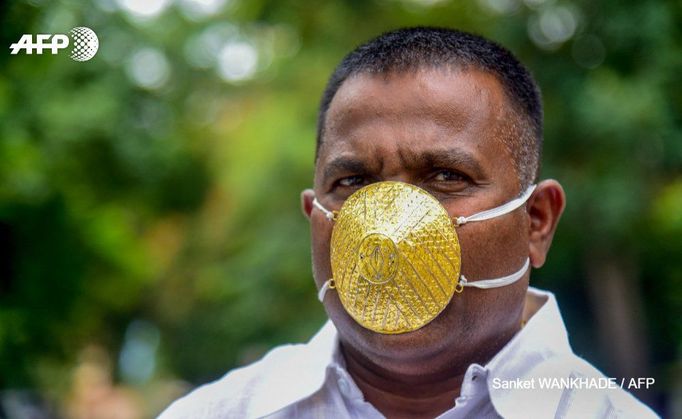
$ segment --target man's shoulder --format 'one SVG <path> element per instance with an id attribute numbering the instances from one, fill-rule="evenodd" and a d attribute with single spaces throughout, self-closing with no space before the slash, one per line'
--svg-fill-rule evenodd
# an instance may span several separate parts
<path id="1" fill-rule="evenodd" d="M 261 417 L 277 411 L 317 391 L 322 385 L 335 340 L 335 328 L 328 322 L 308 344 L 290 344 L 278 346 L 270 351 L 261 359 L 247 366 L 233 370 L 216 381 L 201 386 L 172 404 L 160 415 L 158 419 L 214 419 L 228 417 Z"/>
<path id="2" fill-rule="evenodd" d="M 283 365 L 291 365 L 292 362 L 296 363 L 297 353 L 303 349 L 304 345 L 298 345 L 284 345 L 276 347 L 259 360 L 247 366 L 235 369 L 216 380 L 198 387 L 188 394 L 172 403 L 159 417 L 159 419 L 184 419 L 195 418 L 214 419 L 226 417 L 232 413 L 247 418 L 253 407 L 253 399 L 261 390 L 266 381 L 274 375 L 279 375 Z"/>
<path id="3" fill-rule="evenodd" d="M 588 361 L 577 355 L 573 354 L 571 363 L 567 362 L 570 367 L 569 381 L 567 382 L 569 389 L 562 394 L 566 397 L 574 394 L 573 410 L 580 412 L 581 404 L 587 407 L 594 405 L 598 412 L 600 407 L 604 413 L 603 417 L 630 418 L 655 418 L 659 417 L 648 406 L 632 395 L 629 383 L 626 379 L 607 376 Z M 566 406 L 570 408 L 571 403 Z"/>
<path id="4" fill-rule="evenodd" d="M 571 353 L 546 359 L 535 366 L 532 370 L 520 377 L 518 381 L 527 382 L 529 387 L 512 389 L 502 397 L 497 396 L 496 409 L 506 417 L 527 417 L 529 411 L 524 408 L 523 412 L 519 411 L 519 406 L 528 406 L 536 417 L 597 418 L 655 418 L 659 417 L 651 409 L 632 395 L 627 389 L 627 383 L 607 376 L 589 362 L 577 355 Z"/>

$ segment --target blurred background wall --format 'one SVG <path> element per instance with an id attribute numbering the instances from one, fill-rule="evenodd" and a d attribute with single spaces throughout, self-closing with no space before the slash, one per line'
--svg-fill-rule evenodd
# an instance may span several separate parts
<path id="1" fill-rule="evenodd" d="M 480 33 L 510 48 L 533 72 L 542 87 L 547 116 L 543 177 L 558 178 L 566 189 L 569 203 L 546 266 L 532 274 L 533 285 L 556 291 L 575 350 L 613 377 L 655 377 L 655 387 L 635 394 L 663 415 L 682 418 L 682 5 L 676 0 L 316 0 L 29 0 L 0 2 L 0 370 L 0 417 L 151 418 L 172 400 L 194 386 L 254 360 L 278 343 L 306 341 L 326 319 L 311 280 L 308 227 L 299 210 L 299 192 L 312 183 L 316 107 L 327 77 L 343 55 L 362 42 L 386 30 L 407 25 L 449 26 Z M 26 33 L 66 33 L 75 26 L 91 27 L 99 36 L 99 53 L 89 62 L 70 61 L 68 54 L 10 55 L 8 47 Z"/>

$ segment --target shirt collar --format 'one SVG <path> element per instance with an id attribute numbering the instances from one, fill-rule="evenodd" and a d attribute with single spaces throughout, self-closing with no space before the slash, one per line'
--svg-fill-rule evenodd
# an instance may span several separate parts
<path id="1" fill-rule="evenodd" d="M 528 304 L 534 304 L 540 306 L 535 313 L 533 313 L 524 326 L 486 365 L 486 369 L 494 376 L 504 379 L 512 379 L 523 375 L 544 359 L 558 355 L 571 353 L 568 337 L 555 297 L 552 293 L 529 287 L 526 297 Z"/>
<path id="2" fill-rule="evenodd" d="M 530 318 L 522 329 L 482 368 L 486 370 L 488 383 L 495 377 L 505 380 L 511 380 L 523 376 L 544 360 L 557 355 L 571 353 L 567 333 L 562 320 L 555 297 L 552 293 L 529 287 L 526 298 L 528 302 L 541 306 Z M 283 367 L 274 368 L 263 384 L 263 390 L 276 389 L 276 398 L 271 391 L 262 391 L 255 393 L 264 395 L 255 403 L 256 417 L 266 416 L 308 397 L 323 387 L 330 371 L 337 372 L 346 366 L 341 357 L 337 332 L 332 322 L 328 320 L 319 332 L 291 358 L 287 360 L 286 374 L 276 373 Z M 490 397 L 496 409 L 500 412 L 506 408 L 506 402 L 510 399 L 503 390 L 495 390 L 489 385 Z"/>
<path id="3" fill-rule="evenodd" d="M 567 332 L 555 297 L 553 293 L 529 287 L 526 298 L 528 304 L 537 306 L 541 305 L 524 326 L 485 366 L 490 399 L 498 413 L 505 417 L 511 416 L 508 412 L 516 412 L 518 407 L 518 390 L 491 385 L 494 379 L 507 382 L 532 376 L 534 370 L 548 359 L 557 359 L 572 354 Z"/>

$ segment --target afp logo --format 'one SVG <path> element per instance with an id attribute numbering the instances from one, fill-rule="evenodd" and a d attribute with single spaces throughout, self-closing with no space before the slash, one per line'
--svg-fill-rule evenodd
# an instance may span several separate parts
<path id="1" fill-rule="evenodd" d="M 68 47 L 70 42 L 69 37 L 65 34 L 39 34 L 35 35 L 35 43 L 33 35 L 29 34 L 24 34 L 17 42 L 10 45 L 11 54 L 16 55 L 22 50 L 28 55 L 35 53 L 39 55 L 43 54 L 43 50 L 49 50 L 53 55 Z M 86 27 L 77 27 L 70 30 L 69 33 L 73 47 L 70 54 L 71 58 L 76 61 L 87 61 L 93 58 L 97 52 L 99 47 L 99 41 L 97 36 L 94 31 Z"/>

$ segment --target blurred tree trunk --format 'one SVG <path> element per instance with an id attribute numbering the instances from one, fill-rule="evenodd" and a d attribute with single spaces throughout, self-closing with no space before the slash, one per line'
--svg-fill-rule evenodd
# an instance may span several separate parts
<path id="1" fill-rule="evenodd" d="M 621 378 L 652 377 L 649 361 L 649 352 L 642 299 L 636 275 L 638 271 L 636 261 L 627 254 L 617 255 L 594 251 L 587 258 L 588 291 L 597 323 L 596 325 L 601 352 L 605 355 L 605 363 L 604 367 L 606 375 Z M 653 391 L 637 390 L 630 390 L 641 400 L 650 405 L 654 400 Z"/>

